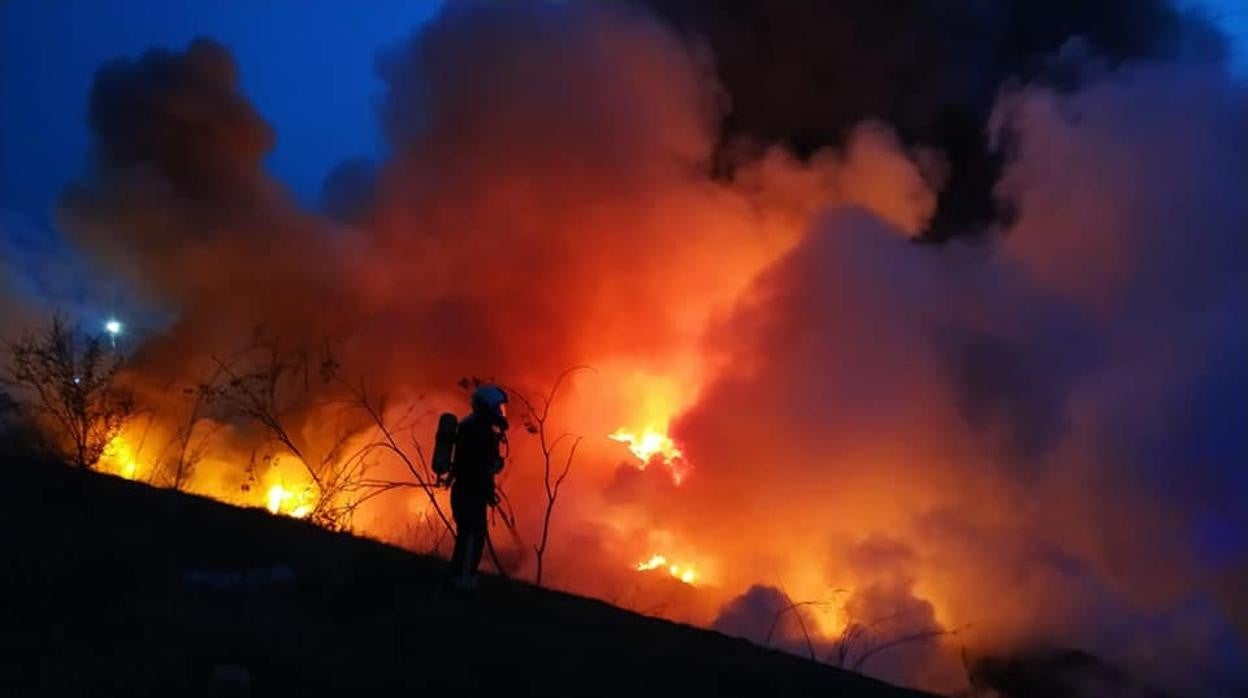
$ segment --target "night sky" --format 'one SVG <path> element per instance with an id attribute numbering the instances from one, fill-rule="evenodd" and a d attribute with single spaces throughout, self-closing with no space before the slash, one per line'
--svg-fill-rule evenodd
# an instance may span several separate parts
<path id="1" fill-rule="evenodd" d="M 267 161 L 270 169 L 303 203 L 315 203 L 324 177 L 336 163 L 354 156 L 378 157 L 381 146 L 374 103 L 382 88 L 373 65 L 378 51 L 407 37 L 439 8 L 437 0 L 373 0 L 364 3 L 242 2 L 139 0 L 11 0 L 0 4 L 0 103 L 4 104 L 0 132 L 0 211 L 10 217 L 16 214 L 38 229 L 50 225 L 50 212 L 61 189 L 83 166 L 88 136 L 84 114 L 86 98 L 94 73 L 104 61 L 121 56 L 135 57 L 149 47 L 181 48 L 197 35 L 213 37 L 228 46 L 239 63 L 244 90 L 278 132 L 277 146 Z M 1229 33 L 1242 39 L 1235 49 L 1238 65 L 1248 61 L 1241 43 L 1248 40 L 1248 13 L 1237 0 L 1194 0 L 1218 16 Z"/>
<path id="2" fill-rule="evenodd" d="M 383 89 L 377 70 L 378 53 L 401 44 L 439 10 L 438 0 L 378 0 L 365 3 L 241 2 L 138 0 L 99 2 L 92 0 L 10 0 L 0 4 L 0 238 L 0 258 L 10 269 L 19 290 L 47 305 L 82 308 L 103 297 L 107 304 L 124 305 L 123 293 L 100 278 L 82 272 L 75 250 L 63 244 L 56 223 L 56 206 L 65 186 L 82 172 L 88 156 L 87 97 L 96 71 L 109 59 L 138 57 L 149 48 L 180 49 L 196 36 L 215 38 L 229 48 L 239 68 L 243 91 L 276 132 L 276 146 L 265 160 L 268 170 L 305 208 L 318 208 L 324 180 L 334 166 L 348 159 L 382 160 L 385 156 L 376 107 Z M 1237 0 L 1187 0 L 1183 3 L 1207 11 L 1233 40 L 1231 49 L 1238 74 L 1248 74 L 1248 13 Z"/>
<path id="3" fill-rule="evenodd" d="M 93 76 L 103 62 L 118 57 L 136 57 L 150 47 L 181 48 L 197 35 L 215 38 L 229 47 L 239 63 L 244 90 L 278 133 L 277 145 L 266 164 L 304 202 L 315 203 L 325 175 L 334 164 L 349 157 L 378 155 L 380 142 L 373 104 L 382 89 L 373 66 L 378 50 L 402 40 L 437 10 L 437 1 L 387 0 L 363 3 L 307 3 L 290 0 L 263 3 L 144 0 L 60 0 L 50 2 L 23 0 L 0 4 L 0 95 L 4 105 L 0 141 L 0 208 L 43 228 L 60 190 L 83 166 L 88 140 L 84 106 Z"/>

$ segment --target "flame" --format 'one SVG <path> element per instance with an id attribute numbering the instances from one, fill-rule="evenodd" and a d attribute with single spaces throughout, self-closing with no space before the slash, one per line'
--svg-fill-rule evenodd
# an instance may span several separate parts
<path id="1" fill-rule="evenodd" d="M 670 460 L 681 457 L 683 454 L 670 437 L 651 428 L 645 428 L 639 437 L 636 433 L 620 429 L 607 437 L 613 440 L 627 444 L 630 451 L 645 464 L 657 455 L 661 455 L 664 460 Z"/>
<path id="2" fill-rule="evenodd" d="M 105 447 L 99 459 L 98 468 L 103 471 L 112 473 L 129 480 L 135 479 L 138 472 L 138 461 L 135 448 L 119 433 L 111 439 Z"/>
<path id="3" fill-rule="evenodd" d="M 698 577 L 696 569 L 691 565 L 670 564 L 664 555 L 655 554 L 645 561 L 637 564 L 636 569 L 643 572 L 661 568 L 665 568 L 670 576 L 684 583 L 692 586 Z"/>
<path id="4" fill-rule="evenodd" d="M 281 485 L 274 485 L 269 490 L 267 496 L 267 508 L 271 513 L 276 514 L 279 512 L 282 501 L 290 495 Z"/>
<path id="5" fill-rule="evenodd" d="M 657 460 L 670 470 L 674 484 L 681 485 L 688 471 L 681 450 L 664 430 L 657 430 L 650 425 L 637 432 L 621 428 L 606 437 L 612 440 L 626 444 L 629 450 L 639 461 L 639 468 L 642 469 Z"/>
<path id="6" fill-rule="evenodd" d="M 281 477 L 284 481 L 272 484 L 265 492 L 264 507 L 274 515 L 285 515 L 295 518 L 304 518 L 312 512 L 317 496 L 315 488 L 311 484 L 298 488 L 291 488 L 285 484 L 290 473 L 277 470 L 266 479 Z M 140 465 L 137 449 L 122 433 L 111 438 L 104 449 L 96 466 L 100 471 L 110 473 L 133 481 L 140 476 Z M 241 500 L 217 488 L 205 489 L 199 488 L 199 492 L 221 500 L 255 506 L 254 494 Z"/>
<path id="7" fill-rule="evenodd" d="M 300 492 L 295 492 L 285 487 L 281 484 L 275 484 L 268 489 L 266 496 L 266 508 L 273 514 L 284 514 L 294 518 L 305 518 L 311 511 L 313 494 L 310 488 L 305 488 Z"/>

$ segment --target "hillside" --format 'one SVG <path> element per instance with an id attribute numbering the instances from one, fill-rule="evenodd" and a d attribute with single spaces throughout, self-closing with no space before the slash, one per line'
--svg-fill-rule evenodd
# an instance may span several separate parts
<path id="1" fill-rule="evenodd" d="M 910 696 L 916 693 L 711 632 L 637 615 L 599 602 L 489 577 L 472 598 L 453 594 L 444 583 L 443 563 L 379 543 L 324 531 L 305 523 L 103 476 L 53 467 L 5 465 L 6 489 L 0 611 L 0 696 L 424 695 L 543 696 L 627 695 Z"/>

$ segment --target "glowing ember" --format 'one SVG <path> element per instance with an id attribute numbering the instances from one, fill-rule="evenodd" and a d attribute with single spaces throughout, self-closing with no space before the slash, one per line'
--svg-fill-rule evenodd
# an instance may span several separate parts
<path id="1" fill-rule="evenodd" d="M 279 484 L 275 484 L 268 490 L 266 498 L 266 507 L 272 514 L 284 514 L 296 518 L 304 518 L 311 512 L 312 508 L 310 501 L 312 493 L 308 488 L 299 493 L 294 492 Z"/>
<path id="2" fill-rule="evenodd" d="M 665 568 L 670 576 L 686 584 L 693 585 L 697 578 L 697 573 L 692 565 L 686 565 L 670 564 L 665 556 L 656 554 L 646 561 L 637 564 L 636 569 L 643 572 L 661 568 Z"/>

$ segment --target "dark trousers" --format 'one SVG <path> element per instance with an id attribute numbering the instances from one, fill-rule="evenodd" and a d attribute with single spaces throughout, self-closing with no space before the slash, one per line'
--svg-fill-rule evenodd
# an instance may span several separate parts
<path id="1" fill-rule="evenodd" d="M 466 483 L 457 482 L 452 486 L 451 497 L 452 514 L 456 524 L 456 537 L 455 546 L 451 561 L 453 575 L 465 577 L 475 574 L 480 563 L 486 542 L 486 536 L 488 532 L 487 519 L 488 496 L 482 487 L 473 487 Z"/>

